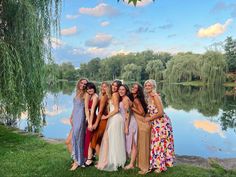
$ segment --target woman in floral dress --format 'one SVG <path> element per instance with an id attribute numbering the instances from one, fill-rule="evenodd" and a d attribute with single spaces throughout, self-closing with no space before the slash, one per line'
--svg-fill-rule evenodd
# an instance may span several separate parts
<path id="1" fill-rule="evenodd" d="M 160 97 L 156 92 L 156 82 L 153 80 L 147 80 L 144 84 L 146 100 L 148 105 L 148 112 L 149 114 L 145 117 L 145 121 L 151 123 L 151 135 L 150 158 L 150 170 L 154 170 L 155 173 L 159 173 L 167 170 L 167 167 L 171 167 L 173 166 L 174 156 L 174 144 L 172 127 L 171 122 L 169 118 L 164 112 L 162 102 Z"/>

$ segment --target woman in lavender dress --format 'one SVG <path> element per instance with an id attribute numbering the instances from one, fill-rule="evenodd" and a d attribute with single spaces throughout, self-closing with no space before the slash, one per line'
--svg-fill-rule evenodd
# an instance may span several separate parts
<path id="1" fill-rule="evenodd" d="M 73 109 L 71 117 L 72 123 L 72 140 L 71 138 L 72 144 L 72 157 L 74 161 L 70 170 L 74 171 L 78 167 L 84 164 L 84 146 L 85 126 L 85 109 L 84 101 L 85 89 L 85 85 L 88 81 L 85 79 L 81 79 L 77 82 L 76 89 L 76 95 L 73 100 Z"/>
<path id="2" fill-rule="evenodd" d="M 135 160 L 137 155 L 137 142 L 138 126 L 134 116 L 132 111 L 131 110 L 133 98 L 131 94 L 127 85 L 124 84 L 119 87 L 119 94 L 121 98 L 120 105 L 119 103 L 120 111 L 125 123 L 126 144 L 126 152 L 129 157 L 131 157 L 130 163 L 126 166 L 125 165 L 125 169 L 133 169 L 134 167 Z"/>

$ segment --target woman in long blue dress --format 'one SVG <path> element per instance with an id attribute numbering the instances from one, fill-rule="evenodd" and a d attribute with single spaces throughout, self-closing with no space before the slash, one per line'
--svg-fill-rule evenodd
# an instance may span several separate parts
<path id="1" fill-rule="evenodd" d="M 85 89 L 85 85 L 88 81 L 85 79 L 81 79 L 77 82 L 76 89 L 76 95 L 73 100 L 73 109 L 71 117 L 72 123 L 72 140 L 71 138 L 72 146 L 72 157 L 74 161 L 70 170 L 74 170 L 78 168 L 76 167 L 82 166 L 84 163 L 84 147 L 85 127 L 85 107 L 84 103 Z"/>

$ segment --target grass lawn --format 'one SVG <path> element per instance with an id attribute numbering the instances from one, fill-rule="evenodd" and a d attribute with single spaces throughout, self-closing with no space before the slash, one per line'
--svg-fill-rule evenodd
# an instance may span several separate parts
<path id="1" fill-rule="evenodd" d="M 112 177 L 122 177 L 143 176 L 137 174 L 138 169 L 131 170 L 125 171 L 121 169 L 116 172 L 107 172 L 99 171 L 94 167 L 84 168 L 80 168 L 73 172 L 69 171 L 71 161 L 69 153 L 67 152 L 64 144 L 50 144 L 46 142 L 37 136 L 24 134 L 15 133 L 13 129 L 5 127 L 0 124 L 0 177 L 42 177 L 46 176 L 51 177 L 65 177 L 69 176 L 84 177 L 94 177 L 92 176 L 101 177 L 109 176 Z M 236 177 L 236 171 L 227 171 L 217 165 L 213 166 L 212 169 L 204 169 L 187 165 L 178 165 L 159 175 L 154 174 L 156 173 L 151 173 L 145 176 L 176 177 Z"/>

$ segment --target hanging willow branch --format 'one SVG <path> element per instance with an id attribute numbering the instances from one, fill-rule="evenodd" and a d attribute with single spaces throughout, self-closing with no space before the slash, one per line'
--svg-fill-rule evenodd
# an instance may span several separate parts
<path id="1" fill-rule="evenodd" d="M 42 109 L 42 102 L 44 95 L 44 89 L 45 85 L 44 81 L 45 73 L 44 71 L 46 62 L 50 60 L 51 56 L 51 44 L 50 39 L 52 31 L 57 32 L 59 31 L 59 24 L 61 1 L 62 0 L 0 0 L 0 24 L 1 28 L 0 33 L 0 114 L 6 114 L 16 118 L 22 111 L 27 111 L 31 122 L 35 122 L 36 125 L 40 120 Z"/>

